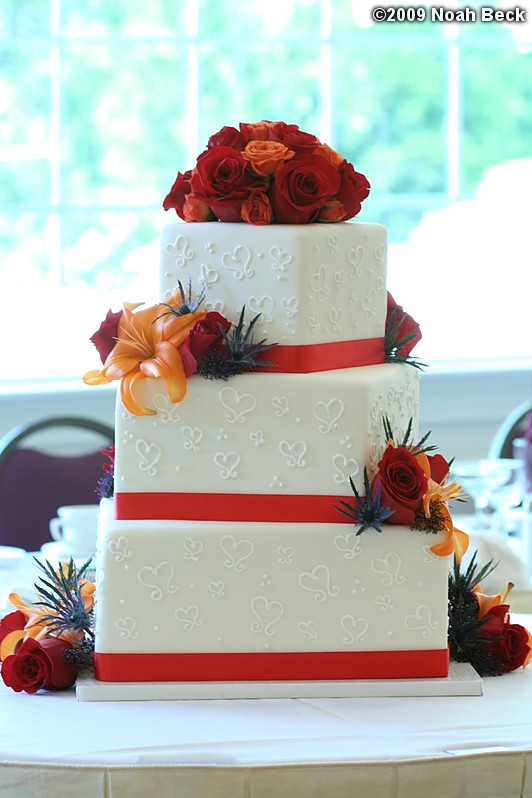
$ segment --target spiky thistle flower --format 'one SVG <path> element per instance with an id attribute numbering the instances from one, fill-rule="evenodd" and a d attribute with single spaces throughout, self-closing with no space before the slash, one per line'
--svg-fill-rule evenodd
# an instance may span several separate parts
<path id="1" fill-rule="evenodd" d="M 407 449 L 414 454 L 426 453 L 438 449 L 435 445 L 426 446 L 425 444 L 432 431 L 427 432 L 416 444 L 411 441 L 413 421 L 410 417 L 406 431 L 401 441 L 396 443 L 390 421 L 387 417 L 383 417 L 383 424 L 386 440 L 397 448 L 403 448 Z"/>
<path id="2" fill-rule="evenodd" d="M 199 295 L 194 298 L 192 288 L 192 281 L 189 276 L 188 287 L 188 294 L 186 294 L 181 281 L 178 281 L 178 285 L 181 302 L 179 305 L 174 305 L 167 303 L 161 303 L 162 306 L 167 308 L 167 311 L 161 314 L 161 317 L 168 315 L 172 315 L 179 317 L 197 311 L 203 300 L 205 295 L 206 286 L 204 285 Z"/>
<path id="3" fill-rule="evenodd" d="M 237 365 L 240 372 L 253 369 L 258 366 L 270 366 L 274 364 L 259 360 L 262 354 L 276 345 L 275 343 L 267 344 L 265 338 L 256 343 L 253 338 L 254 334 L 254 329 L 261 315 L 260 313 L 253 318 L 246 328 L 244 323 L 245 309 L 245 304 L 241 311 L 238 323 L 232 327 L 228 332 L 221 328 L 228 359 Z"/>
<path id="4" fill-rule="evenodd" d="M 492 559 L 480 569 L 477 564 L 475 552 L 465 571 L 461 572 L 460 565 L 455 557 L 453 566 L 449 573 L 448 587 L 449 593 L 449 602 L 448 606 L 449 624 L 448 638 L 451 659 L 458 662 L 470 662 L 480 675 L 500 675 L 503 669 L 502 664 L 494 654 L 492 648 L 484 644 L 492 642 L 495 638 L 482 635 L 482 628 L 488 619 L 488 617 L 479 618 L 479 606 L 473 588 L 490 574 L 496 566 Z"/>
<path id="5" fill-rule="evenodd" d="M 381 525 L 391 516 L 392 512 L 391 508 L 381 506 L 381 493 L 380 486 L 372 488 L 369 479 L 366 468 L 364 468 L 364 482 L 365 496 L 361 496 L 357 490 L 351 477 L 349 477 L 349 481 L 354 494 L 355 500 L 354 505 L 340 499 L 340 506 L 337 505 L 337 509 L 352 520 L 359 528 L 356 534 L 360 535 L 368 529 L 373 527 L 378 533 L 382 532 Z"/>
<path id="6" fill-rule="evenodd" d="M 51 611 L 41 617 L 41 622 L 46 624 L 48 634 L 59 636 L 69 633 L 80 640 L 93 639 L 93 619 L 92 600 L 88 602 L 83 594 L 83 588 L 86 583 L 83 577 L 86 573 L 90 565 L 90 559 L 78 570 L 71 556 L 69 561 L 60 565 L 59 569 L 55 570 L 48 560 L 41 562 L 35 558 L 37 564 L 43 573 L 39 578 L 39 583 L 35 586 L 40 600 L 34 603 Z"/>

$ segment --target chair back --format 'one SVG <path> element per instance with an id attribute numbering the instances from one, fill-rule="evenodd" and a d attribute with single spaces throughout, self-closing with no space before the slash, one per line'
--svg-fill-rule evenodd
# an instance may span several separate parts
<path id="1" fill-rule="evenodd" d="M 114 437 L 114 428 L 94 420 L 75 417 L 59 417 L 44 419 L 15 428 L 0 441 L 0 545 L 18 546 L 30 551 L 37 551 L 45 543 L 50 541 L 49 520 L 54 517 L 59 505 L 98 504 L 97 488 L 98 482 L 103 473 L 102 467 L 106 459 L 100 450 L 112 444 Z M 26 447 L 30 437 L 39 431 L 56 427 L 82 428 L 94 433 L 99 439 L 92 452 L 74 456 L 64 456 Z"/>
<path id="2" fill-rule="evenodd" d="M 506 418 L 502 423 L 496 433 L 491 443 L 488 455 L 489 459 L 510 458 L 514 458 L 513 445 L 514 439 L 523 436 L 526 421 L 528 414 L 532 412 L 532 400 L 523 403 L 514 409 Z"/>

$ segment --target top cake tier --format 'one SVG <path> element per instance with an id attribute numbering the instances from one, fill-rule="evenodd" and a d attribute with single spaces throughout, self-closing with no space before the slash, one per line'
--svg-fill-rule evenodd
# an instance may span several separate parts
<path id="1" fill-rule="evenodd" d="M 161 297 L 164 302 L 177 290 L 179 281 L 186 288 L 190 279 L 196 293 L 205 288 L 204 309 L 217 311 L 235 322 L 245 305 L 247 320 L 261 313 L 256 330 L 257 336 L 284 346 L 300 346 L 363 340 L 368 348 L 382 348 L 386 316 L 386 229 L 379 224 L 349 223 L 256 226 L 247 224 L 211 222 L 186 224 L 178 222 L 164 227 L 161 238 Z"/>

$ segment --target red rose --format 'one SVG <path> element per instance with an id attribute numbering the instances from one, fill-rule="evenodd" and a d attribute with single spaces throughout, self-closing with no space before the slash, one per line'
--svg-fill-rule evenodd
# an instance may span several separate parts
<path id="1" fill-rule="evenodd" d="M 341 221 L 345 221 L 354 217 L 360 212 L 362 202 L 369 194 L 370 185 L 365 176 L 355 171 L 354 167 L 348 161 L 344 160 L 338 169 L 340 176 L 340 187 L 338 193 L 338 198 L 342 203 L 344 210 L 344 214 Z"/>
<path id="2" fill-rule="evenodd" d="M 502 664 L 503 672 L 509 672 L 524 665 L 530 650 L 530 639 L 528 631 L 519 624 L 513 624 L 509 622 L 509 604 L 500 604 L 490 609 L 486 614 L 487 619 L 481 630 L 482 638 L 491 637 L 495 639 L 485 643 L 492 651 L 494 655 Z"/>
<path id="3" fill-rule="evenodd" d="M 337 193 L 340 181 L 338 172 L 326 159 L 318 155 L 299 155 L 281 165 L 275 172 L 275 180 L 271 186 L 270 195 L 275 221 L 279 223 L 298 224 L 307 223 L 316 220 L 320 208 Z"/>
<path id="4" fill-rule="evenodd" d="M 413 523 L 416 511 L 421 507 L 422 498 L 428 488 L 427 477 L 412 453 L 405 448 L 388 446 L 385 451 L 378 465 L 378 471 L 373 482 L 376 486 L 380 486 L 382 506 L 388 507 L 393 511 L 389 523 L 409 525 Z"/>
<path id="5" fill-rule="evenodd" d="M 19 611 L 8 613 L 0 622 L 0 646 L 5 637 L 15 631 L 19 631 L 23 630 L 26 624 L 26 618 L 24 614 Z"/>
<path id="6" fill-rule="evenodd" d="M 184 204 L 187 197 L 191 190 L 190 181 L 193 173 L 190 169 L 183 174 L 179 172 L 169 193 L 165 198 L 163 202 L 163 207 L 166 212 L 171 208 L 175 209 L 180 218 L 184 218 L 183 213 Z"/>
<path id="7" fill-rule="evenodd" d="M 224 126 L 221 130 L 211 136 L 208 141 L 207 148 L 209 149 L 221 146 L 231 147 L 240 151 L 244 149 L 246 145 L 246 140 L 240 131 L 233 127 L 229 126 Z"/>
<path id="8" fill-rule="evenodd" d="M 311 155 L 320 145 L 319 139 L 315 136 L 300 130 L 298 126 L 294 124 L 287 124 L 283 122 L 279 122 L 272 127 L 271 132 L 271 138 L 282 143 L 298 155 Z"/>
<path id="9" fill-rule="evenodd" d="M 403 307 L 397 304 L 389 291 L 387 297 L 387 307 L 386 332 L 391 336 L 392 340 L 398 347 L 396 354 L 405 357 L 409 355 L 412 350 L 421 339 L 422 335 L 419 324 L 410 315 L 404 311 Z"/>
<path id="10" fill-rule="evenodd" d="M 103 364 L 114 347 L 116 342 L 118 331 L 119 322 L 123 314 L 122 310 L 114 313 L 109 309 L 104 320 L 101 324 L 99 330 L 92 335 L 90 339 L 98 351 Z"/>
<path id="11" fill-rule="evenodd" d="M 40 642 L 28 637 L 14 654 L 7 657 L 2 664 L 1 676 L 5 684 L 17 692 L 34 693 L 41 689 L 64 689 L 70 687 L 75 681 L 77 674 L 77 669 L 74 665 L 65 662 L 64 653 L 72 647 L 67 641 L 57 638 L 45 638 Z"/>
<path id="12" fill-rule="evenodd" d="M 430 468 L 430 477 L 439 484 L 441 484 L 449 472 L 449 465 L 443 456 L 439 454 L 427 455 Z"/>
<path id="13" fill-rule="evenodd" d="M 189 351 L 197 360 L 212 350 L 220 347 L 223 341 L 223 337 L 220 327 L 226 332 L 230 329 L 231 324 L 226 318 L 216 311 L 210 311 L 202 320 L 198 321 L 188 336 Z"/>
<path id="14" fill-rule="evenodd" d="M 241 222 L 240 208 L 242 201 L 248 197 L 251 190 L 259 188 L 265 184 L 260 179 L 249 174 L 247 170 L 247 161 L 242 157 L 241 153 L 230 147 L 224 146 L 218 146 L 207 150 L 199 156 L 191 181 L 192 192 L 196 198 L 202 200 L 210 206 L 214 214 L 223 222 Z"/>

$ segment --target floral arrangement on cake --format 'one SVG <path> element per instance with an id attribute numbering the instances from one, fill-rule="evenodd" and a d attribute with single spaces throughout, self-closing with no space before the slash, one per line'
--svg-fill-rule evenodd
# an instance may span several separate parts
<path id="1" fill-rule="evenodd" d="M 137 310 L 139 304 L 124 303 L 123 310 L 116 312 L 109 311 L 97 331 L 90 339 L 98 351 L 104 368 L 87 372 L 82 379 L 89 385 L 105 384 L 120 379 L 120 395 L 126 409 L 136 415 L 153 415 L 155 411 L 143 406 L 135 396 L 135 387 L 139 381 L 148 378 L 162 378 L 171 403 L 181 402 L 186 392 L 187 378 L 196 373 L 204 377 L 225 379 L 261 366 L 271 366 L 262 357 L 274 344 L 254 340 L 254 328 L 261 315 L 256 315 L 249 324 L 245 325 L 245 308 L 242 308 L 238 322 L 234 324 L 216 311 L 199 311 L 204 292 L 194 299 L 190 284 L 187 294 L 179 281 L 179 289 L 168 301 Z"/>
<path id="2" fill-rule="evenodd" d="M 17 692 L 34 693 L 42 689 L 57 690 L 69 688 L 74 684 L 80 671 L 88 670 L 92 667 L 93 653 L 93 613 L 95 585 L 85 577 L 90 564 L 90 560 L 78 569 L 72 559 L 61 563 L 56 570 L 48 563 L 35 560 L 42 573 L 35 587 L 36 601 L 27 603 L 18 593 L 10 593 L 9 601 L 16 611 L 7 614 L 0 622 L 0 661 L 2 681 Z"/>
<path id="3" fill-rule="evenodd" d="M 411 440 L 412 426 L 411 420 L 402 441 L 396 442 L 388 419 L 384 419 L 384 428 L 387 441 L 385 450 L 377 466 L 377 471 L 370 481 L 366 467 L 364 471 L 364 495 L 360 495 L 350 477 L 350 482 L 354 495 L 354 501 L 349 502 L 341 500 L 337 509 L 355 522 L 358 535 L 371 528 L 381 533 L 383 523 L 388 523 L 408 526 L 412 529 L 432 533 L 444 532 L 444 540 L 432 546 L 430 550 L 437 556 L 447 556 L 454 553 L 459 564 L 469 544 L 469 536 L 454 526 L 449 507 L 449 502 L 460 497 L 461 487 L 456 481 L 450 481 L 450 464 L 441 454 L 428 454 L 436 448 L 426 444 L 429 432 L 417 444 Z"/>
<path id="4" fill-rule="evenodd" d="M 457 662 L 469 662 L 481 676 L 491 676 L 500 675 L 528 665 L 532 658 L 532 636 L 528 630 L 520 624 L 512 623 L 510 619 L 508 597 L 514 586 L 511 582 L 502 593 L 495 595 L 487 595 L 482 592 L 480 583 L 494 568 L 492 561 L 480 568 L 476 565 L 476 552 L 467 568 L 462 572 L 456 557 L 449 578 L 449 646 L 451 659 Z"/>
<path id="5" fill-rule="evenodd" d="M 256 225 L 267 225 L 272 223 L 293 224 L 345 222 L 358 214 L 363 200 L 368 196 L 370 186 L 365 176 L 356 171 L 352 164 L 315 136 L 301 130 L 297 125 L 263 120 L 256 123 L 240 123 L 238 127 L 225 126 L 209 138 L 206 149 L 198 156 L 195 167 L 178 175 L 163 203 L 164 210 L 174 209 L 185 222 L 244 222 Z"/>

